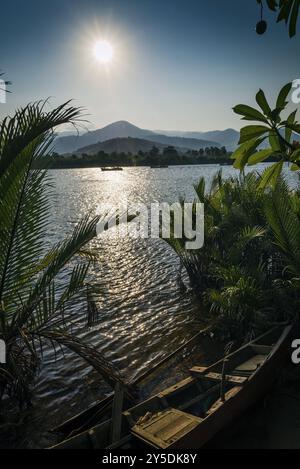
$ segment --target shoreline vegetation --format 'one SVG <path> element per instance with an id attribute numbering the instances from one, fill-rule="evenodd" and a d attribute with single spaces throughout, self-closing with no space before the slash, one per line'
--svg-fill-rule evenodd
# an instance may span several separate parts
<path id="1" fill-rule="evenodd" d="M 185 249 L 185 239 L 170 238 L 169 243 L 179 257 L 189 276 L 191 288 L 208 306 L 211 316 L 218 320 L 220 329 L 226 334 L 229 340 L 248 340 L 263 332 L 277 322 L 299 320 L 299 301 L 298 297 L 300 270 L 299 248 L 300 244 L 300 192 L 299 187 L 292 191 L 281 173 L 285 163 L 290 163 L 290 171 L 298 171 L 300 167 L 300 144 L 296 141 L 292 141 L 293 133 L 300 134 L 300 124 L 296 121 L 297 111 L 292 112 L 286 120 L 282 115 L 289 104 L 287 98 L 292 88 L 292 83 L 288 83 L 281 90 L 277 98 L 275 110 L 271 108 L 263 91 L 259 90 L 255 97 L 260 110 L 242 104 L 238 105 L 233 110 L 244 119 L 253 124 L 241 128 L 239 146 L 231 157 L 234 162 L 233 166 L 240 172 L 239 176 L 225 179 L 220 170 L 215 176 L 208 191 L 204 177 L 194 187 L 197 197 L 194 201 L 203 203 L 205 207 L 204 223 L 205 235 L 205 248 L 191 252 Z M 255 165 L 267 161 L 272 157 L 275 162 L 259 175 L 255 172 Z M 244 170 L 246 166 L 252 166 L 254 170 L 245 176 Z M 267 141 L 271 144 L 269 148 L 261 149 L 261 145 Z"/>
<path id="2" fill-rule="evenodd" d="M 233 166 L 232 152 L 227 152 L 225 147 L 219 148 L 213 147 L 197 151 L 193 150 L 181 155 L 174 147 L 167 147 L 163 153 L 159 153 L 158 148 L 154 147 L 149 153 L 139 152 L 137 155 L 128 153 L 116 153 L 108 154 L 102 151 L 94 155 L 85 154 L 79 155 L 75 154 L 69 155 L 60 155 L 55 153 L 45 157 L 37 162 L 35 167 L 45 167 L 49 169 L 67 169 L 108 167 L 155 167 L 201 165 L 212 165 L 217 164 L 227 166 Z M 266 162 L 272 162 L 277 161 L 270 157 Z"/>

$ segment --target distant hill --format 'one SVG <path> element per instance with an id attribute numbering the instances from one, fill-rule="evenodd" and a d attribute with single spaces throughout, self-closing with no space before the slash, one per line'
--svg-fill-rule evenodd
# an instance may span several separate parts
<path id="1" fill-rule="evenodd" d="M 202 148 L 211 147 L 219 147 L 221 146 L 218 142 L 210 140 L 204 139 L 180 137 L 181 136 L 168 136 L 161 134 L 153 134 L 155 135 L 150 135 L 146 138 L 149 140 L 161 143 L 161 144 L 170 145 L 175 147 L 189 149 L 194 150 L 198 150 Z"/>
<path id="2" fill-rule="evenodd" d="M 102 143 L 108 140 L 117 139 L 121 139 L 129 137 L 151 141 L 158 144 L 175 146 L 180 148 L 198 150 L 202 148 L 214 146 L 219 148 L 220 144 L 216 141 L 214 141 L 203 139 L 191 138 L 187 138 L 179 136 L 168 136 L 163 134 L 159 134 L 152 131 L 140 128 L 126 121 L 118 121 L 98 130 L 87 132 L 81 135 L 64 136 L 56 138 L 54 145 L 54 151 L 60 154 L 70 153 L 74 153 L 79 149 L 95 144 Z"/>
<path id="3" fill-rule="evenodd" d="M 108 140 L 84 147 L 77 150 L 74 154 L 80 155 L 85 154 L 92 155 L 102 151 L 108 154 L 115 153 L 126 153 L 137 154 L 139 151 L 148 152 L 155 146 L 162 152 L 165 147 L 169 146 L 160 143 L 138 138 L 126 137 L 128 138 L 116 138 Z M 177 148 L 178 151 L 184 152 L 188 150 L 188 148 Z"/>
<path id="4" fill-rule="evenodd" d="M 202 139 L 217 142 L 221 146 L 225 146 L 228 151 L 232 151 L 236 149 L 239 139 L 239 132 L 233 129 L 227 129 L 225 130 L 220 130 L 204 132 L 196 131 L 157 131 L 169 136 L 175 137 L 176 136 L 193 139 Z"/>

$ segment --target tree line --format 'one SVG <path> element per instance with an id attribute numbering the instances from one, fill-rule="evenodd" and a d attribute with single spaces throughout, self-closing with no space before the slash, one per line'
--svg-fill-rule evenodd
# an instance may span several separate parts
<path id="1" fill-rule="evenodd" d="M 44 160 L 48 167 L 56 169 L 64 168 L 87 167 L 110 166 L 141 166 L 164 165 L 181 165 L 204 164 L 212 164 L 216 163 L 225 164 L 231 163 L 230 157 L 231 153 L 227 151 L 225 147 L 212 147 L 202 148 L 198 150 L 188 150 L 182 153 L 172 146 L 165 147 L 161 152 L 158 147 L 153 146 L 150 151 L 140 151 L 136 153 L 115 152 L 109 153 L 101 151 L 91 155 L 84 153 L 81 155 L 76 154 L 68 155 L 61 155 L 54 153 Z"/>

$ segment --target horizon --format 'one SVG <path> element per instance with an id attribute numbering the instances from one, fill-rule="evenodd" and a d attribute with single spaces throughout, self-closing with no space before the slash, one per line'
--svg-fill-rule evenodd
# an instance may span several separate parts
<path id="1" fill-rule="evenodd" d="M 297 78 L 298 74 L 296 59 L 299 37 L 289 40 L 284 24 L 277 25 L 275 17 L 271 12 L 265 11 L 269 31 L 263 36 L 255 34 L 255 26 L 260 16 L 260 9 L 256 2 L 229 0 L 222 8 L 217 0 L 200 2 L 192 1 L 185 5 L 167 0 L 162 6 L 157 0 L 140 2 L 133 0 L 129 3 L 116 0 L 97 2 L 93 0 L 53 0 L 50 5 L 32 0 L 30 4 L 17 0 L 12 3 L 3 5 L 3 16 L 15 20 L 4 22 L 1 33 L 3 38 L 0 45 L 1 67 L 7 79 L 12 81 L 6 105 L 0 106 L 0 116 L 12 114 L 16 108 L 33 101 L 50 97 L 51 107 L 71 99 L 86 110 L 92 128 L 102 128 L 109 123 L 122 120 L 122 116 L 144 129 L 163 129 L 173 131 L 202 131 L 240 129 L 241 121 L 231 110 L 238 103 L 252 104 L 254 95 L 261 86 L 270 97 L 284 84 Z"/>
<path id="2" fill-rule="evenodd" d="M 142 130 L 148 130 L 154 133 L 163 132 L 189 132 L 194 133 L 198 132 L 199 133 L 204 132 L 202 133 L 213 132 L 219 132 L 234 131 L 238 132 L 238 130 L 230 127 L 222 129 L 218 128 L 205 131 L 198 129 L 160 129 L 144 128 L 135 123 L 131 122 L 125 119 L 121 119 L 119 120 L 107 123 L 100 127 L 94 128 L 90 128 L 84 129 L 84 133 L 87 132 L 91 132 L 104 129 L 105 128 L 115 124 L 119 124 L 124 123 L 129 124 Z M 57 134 L 69 132 L 76 134 L 76 131 L 66 130 L 61 130 L 57 129 Z"/>

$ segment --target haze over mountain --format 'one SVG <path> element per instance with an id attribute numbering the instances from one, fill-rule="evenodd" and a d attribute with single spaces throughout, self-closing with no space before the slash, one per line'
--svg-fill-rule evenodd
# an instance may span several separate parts
<path id="1" fill-rule="evenodd" d="M 152 149 L 154 145 L 154 141 L 137 138 L 127 137 L 125 138 L 115 138 L 111 139 L 84 147 L 77 150 L 74 154 L 79 155 L 85 154 L 92 155 L 96 154 L 102 151 L 108 154 L 115 153 L 125 153 L 138 154 L 139 151 L 148 152 Z M 164 148 L 169 146 L 159 143 L 155 142 L 155 146 L 162 152 Z M 176 147 L 177 151 L 184 153 L 189 150 L 188 148 Z"/>
<path id="2" fill-rule="evenodd" d="M 62 136 L 58 136 L 55 142 L 54 151 L 60 154 L 78 152 L 78 150 L 95 144 L 102 143 L 108 140 L 117 139 L 125 139 L 130 138 L 146 140 L 157 146 L 162 145 L 166 146 L 171 145 L 178 148 L 196 150 L 207 147 L 219 147 L 224 145 L 219 137 L 220 143 L 216 140 L 203 138 L 193 137 L 196 133 L 191 132 L 192 135 L 182 136 L 180 131 L 177 135 L 167 135 L 164 133 L 159 133 L 149 130 L 140 128 L 126 121 L 118 121 L 97 130 L 87 132 L 81 135 Z"/>
<path id="3" fill-rule="evenodd" d="M 219 144 L 226 147 L 228 151 L 233 151 L 237 147 L 239 139 L 239 132 L 233 129 L 228 129 L 224 130 L 220 130 L 203 132 L 199 131 L 157 131 L 158 133 L 162 133 L 168 136 L 178 136 L 186 138 L 201 139 L 217 142 Z"/>

